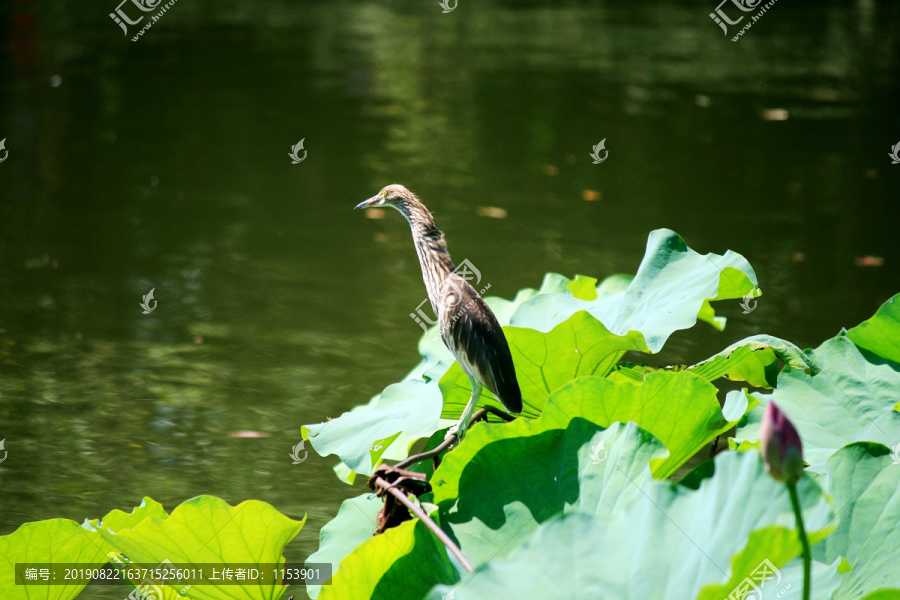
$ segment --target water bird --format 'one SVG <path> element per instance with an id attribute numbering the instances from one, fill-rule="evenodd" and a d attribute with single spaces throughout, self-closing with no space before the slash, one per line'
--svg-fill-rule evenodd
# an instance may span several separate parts
<path id="1" fill-rule="evenodd" d="M 472 393 L 458 423 L 447 432 L 447 439 L 455 434 L 460 442 L 465 435 L 469 422 L 479 400 L 483 387 L 487 387 L 510 413 L 522 412 L 523 403 L 508 342 L 495 315 L 468 281 L 458 273 L 448 251 L 443 233 L 436 225 L 430 212 L 414 194 L 402 185 L 393 184 L 385 187 L 376 195 L 358 204 L 355 209 L 389 206 L 399 211 L 409 223 L 429 300 L 438 318 L 439 331 L 443 342 L 454 356 L 470 380 Z"/>

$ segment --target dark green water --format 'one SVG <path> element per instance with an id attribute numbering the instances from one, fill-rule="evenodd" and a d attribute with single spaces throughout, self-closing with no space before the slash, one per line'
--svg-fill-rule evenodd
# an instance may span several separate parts
<path id="1" fill-rule="evenodd" d="M 704 326 L 673 337 L 660 361 L 695 362 L 747 335 L 770 332 L 808 348 L 870 316 L 900 285 L 898 173 L 887 154 L 900 139 L 899 5 L 892 1 L 779 2 L 735 44 L 708 17 L 717 2 L 466 2 L 444 15 L 436 2 L 252 2 L 180 0 L 135 43 L 108 18 L 117 2 L 14 2 L 0 7 L 0 136 L 10 154 L 0 166 L 0 433 L 9 455 L 0 466 L 0 535 L 25 522 L 62 516 L 78 521 L 136 505 L 146 494 L 170 508 L 197 494 L 216 494 L 233 503 L 256 497 L 309 522 L 287 553 L 300 561 L 317 548 L 318 529 L 335 515 L 341 499 L 362 492 L 338 482 L 331 471 L 336 459 L 315 456 L 295 466 L 289 456 L 303 425 L 337 416 L 398 380 L 416 363 L 419 327 L 408 317 L 425 295 L 407 224 L 394 212 L 376 221 L 350 209 L 388 183 L 400 182 L 419 193 L 445 231 L 454 257 L 477 265 L 494 294 L 510 298 L 519 288 L 537 286 L 546 271 L 603 276 L 637 269 L 650 230 L 671 227 L 699 252 L 740 251 L 755 267 L 764 293 L 755 311 L 745 316 L 736 300 L 716 307 L 730 322 L 723 334 Z M 595 166 L 587 154 L 604 137 L 609 159 Z M 138 303 L 153 287 L 158 307 L 144 315 Z M 302 138 L 307 157 L 293 165 L 287 153 Z M 127 591 L 91 589 L 83 597 L 120 598 Z M 478 207 L 502 207 L 505 219 L 480 216 Z M 867 255 L 883 258 L 882 266 L 857 266 Z M 269 437 L 231 438 L 239 431 L 261 432 Z"/>

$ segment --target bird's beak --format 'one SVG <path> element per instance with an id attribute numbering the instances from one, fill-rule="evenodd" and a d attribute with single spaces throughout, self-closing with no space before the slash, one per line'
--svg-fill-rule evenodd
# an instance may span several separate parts
<path id="1" fill-rule="evenodd" d="M 380 196 L 376 195 L 360 203 L 354 207 L 355 210 L 360 209 L 364 209 L 369 207 L 378 205 L 382 199 Z"/>

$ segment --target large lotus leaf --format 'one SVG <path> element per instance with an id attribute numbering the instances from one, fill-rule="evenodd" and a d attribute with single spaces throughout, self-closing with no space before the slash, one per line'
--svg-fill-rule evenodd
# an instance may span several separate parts
<path id="1" fill-rule="evenodd" d="M 746 408 L 746 397 L 740 393 L 729 399 L 729 406 L 743 400 L 743 410 L 731 411 L 732 421 L 725 418 L 716 398 L 716 389 L 706 381 L 688 372 L 658 372 L 650 375 L 645 383 L 624 382 L 616 383 L 601 377 L 584 377 L 574 380 L 552 395 L 542 415 L 534 421 L 523 420 L 501 425 L 477 425 L 471 429 L 465 441 L 446 457 L 432 478 L 435 502 L 441 507 L 445 523 L 465 546 L 465 539 L 497 539 L 509 542 L 512 530 L 518 536 L 524 535 L 540 521 L 562 510 L 579 498 L 591 498 L 573 475 L 581 472 L 573 451 L 595 427 L 611 426 L 615 421 L 633 421 L 667 444 L 669 457 L 657 456 L 656 446 L 643 441 L 640 450 L 631 449 L 632 459 L 645 467 L 648 461 L 657 476 L 669 476 L 700 448 L 735 424 Z M 478 546 L 488 554 L 496 551 L 492 545 Z M 595 503 L 611 506 L 616 502 L 605 500 Z M 477 553 L 469 558 L 477 564 L 480 557 Z M 578 436 L 570 440 L 577 423 Z M 639 480 L 639 474 L 630 474 L 630 478 Z M 505 490 L 502 496 L 497 496 L 497 489 Z M 605 448 L 612 455 L 611 445 Z"/>
<path id="2" fill-rule="evenodd" d="M 701 255 L 689 248 L 680 236 L 668 229 L 659 229 L 650 234 L 644 258 L 634 278 L 624 291 L 599 294 L 596 300 L 586 301 L 565 293 L 540 295 L 526 302 L 517 309 L 510 322 L 513 326 L 531 328 L 546 333 L 578 311 L 586 310 L 603 323 L 612 333 L 624 336 L 631 331 L 641 331 L 651 352 L 658 352 L 673 331 L 693 327 L 708 301 L 738 298 L 757 290 L 757 280 L 753 269 L 741 255 L 728 250 L 724 255 L 709 254 Z M 704 314 L 705 321 L 712 318 Z"/>
<path id="3" fill-rule="evenodd" d="M 663 453 L 662 445 L 650 435 L 633 424 L 615 424 L 607 430 L 576 416 L 564 429 L 553 429 L 551 419 L 517 422 L 510 426 L 476 427 L 471 430 L 474 444 L 447 455 L 433 477 L 434 500 L 439 506 L 444 527 L 458 542 L 473 565 L 478 566 L 515 547 L 515 540 L 525 538 L 542 522 L 577 505 L 589 506 L 590 510 L 613 512 L 620 506 L 635 501 L 640 494 L 639 485 L 652 477 L 647 464 L 650 459 Z"/>
<path id="4" fill-rule="evenodd" d="M 734 426 L 738 422 L 739 414 L 730 414 L 732 420 L 726 419 L 718 402 L 716 388 L 706 380 L 688 371 L 656 371 L 648 374 L 643 382 L 615 381 L 600 377 L 583 377 L 574 380 L 554 393 L 545 411 L 552 410 L 569 414 L 574 410 L 581 411 L 574 413 L 602 426 L 607 426 L 616 421 L 633 421 L 659 439 L 669 451 L 669 458 L 656 458 L 650 461 L 655 478 L 669 477 L 693 455 L 716 437 Z"/>
<path id="5" fill-rule="evenodd" d="M 336 517 L 322 527 L 319 538 L 320 542 L 318 550 L 307 558 L 307 563 L 329 563 L 336 567 L 341 561 L 357 547 L 372 537 L 375 531 L 378 514 L 385 502 L 370 493 L 344 500 Z M 319 595 L 322 585 L 307 585 L 307 594 L 314 599 Z"/>
<path id="6" fill-rule="evenodd" d="M 589 598 L 606 599 L 641 598 L 640 591 L 626 592 L 624 583 L 616 580 L 596 581 L 604 575 L 596 572 L 595 563 L 606 560 L 605 552 L 616 551 L 614 544 L 604 540 L 606 533 L 601 521 L 582 513 L 572 513 L 549 522 L 507 559 L 497 561 L 478 573 L 471 581 L 456 588 L 437 586 L 428 597 L 429 600 L 473 600 L 483 598 L 539 597 L 552 599 Z M 802 596 L 802 564 L 796 559 L 786 567 L 770 571 L 772 577 L 764 583 L 762 600 L 799 600 Z M 812 573 L 814 583 L 812 600 L 831 600 L 831 593 L 837 585 L 839 576 L 834 566 L 814 562 Z M 656 570 L 649 563 L 645 571 L 635 575 L 636 578 L 649 579 L 656 577 Z M 649 598 L 665 597 L 682 599 L 676 591 L 664 596 L 645 596 Z M 724 594 L 713 596 L 718 600 L 734 590 L 721 585 Z M 540 568 L 533 567 L 543 557 L 545 564 Z M 606 591 L 606 595 L 598 595 L 601 589 Z M 477 581 L 487 576 L 488 582 Z M 526 581 L 519 583 L 524 574 Z M 540 590 L 539 596 L 532 590 Z M 710 595 L 701 593 L 703 598 Z"/>
<path id="7" fill-rule="evenodd" d="M 798 369 L 787 367 L 779 374 L 777 387 L 770 396 L 788 416 L 797 428 L 804 446 L 804 457 L 813 473 L 824 474 L 827 459 L 844 445 L 857 441 L 871 441 L 893 446 L 900 438 L 900 413 L 897 409 L 900 372 L 889 362 L 868 352 L 863 352 L 845 335 L 840 335 L 825 342 L 818 348 L 809 352 L 811 358 L 822 370 L 820 374 L 813 377 Z M 738 442 L 758 440 L 762 406 L 755 409 L 738 430 L 734 439 Z"/>
<path id="8" fill-rule="evenodd" d="M 376 406 L 367 406 L 365 410 L 355 410 L 345 413 L 340 417 L 323 423 L 303 426 L 304 436 L 308 438 L 316 451 L 323 456 L 336 453 L 355 473 L 369 473 L 373 467 L 372 446 L 379 442 L 390 438 L 399 432 L 415 437 L 426 437 L 438 429 L 442 400 L 437 381 L 408 380 L 388 387 L 381 395 Z"/>
<path id="9" fill-rule="evenodd" d="M 802 370 L 812 375 L 817 375 L 821 369 L 795 345 L 782 339 L 766 335 L 758 335 L 746 338 L 737 342 L 710 358 L 689 368 L 694 373 L 710 381 L 723 377 L 736 381 L 745 381 L 751 386 L 773 388 L 777 379 L 777 362 L 780 358 L 786 365 Z"/>
<path id="10" fill-rule="evenodd" d="M 422 598 L 434 584 L 458 582 L 459 576 L 449 559 L 445 547 L 421 521 L 415 519 L 403 523 L 365 541 L 341 561 L 332 579 L 331 585 L 321 587 L 320 600 L 358 600 L 364 598 L 372 600 L 395 600 L 399 598 Z"/>
<path id="11" fill-rule="evenodd" d="M 632 421 L 662 442 L 670 452 L 668 458 L 654 457 L 649 463 L 656 477 L 668 477 L 700 448 L 735 424 L 745 409 L 732 412 L 731 407 L 739 398 L 735 397 L 728 405 L 732 420 L 726 419 L 716 397 L 716 388 L 701 378 L 687 372 L 660 372 L 650 373 L 644 382 L 614 382 L 604 377 L 588 376 L 575 379 L 552 395 L 542 415 L 534 421 L 518 420 L 509 424 L 479 424 L 472 428 L 463 443 L 447 456 L 433 479 L 435 490 L 435 502 L 457 497 L 460 491 L 455 487 L 465 478 L 461 470 L 483 450 L 490 451 L 493 441 L 521 438 L 523 444 L 527 436 L 547 431 L 566 429 L 572 419 L 581 418 L 601 427 L 607 427 L 618 421 L 623 422 Z M 529 456 L 500 458 L 514 464 L 530 461 L 536 452 L 527 449 Z"/>
<path id="12" fill-rule="evenodd" d="M 613 511 L 636 500 L 641 493 L 636 484 L 652 479 L 647 461 L 663 451 L 661 444 L 632 423 L 616 424 L 605 431 L 582 419 L 575 419 L 567 429 L 546 430 L 540 420 L 518 421 L 508 426 L 474 426 L 461 450 L 476 436 L 492 439 L 501 433 L 494 443 L 482 439 L 478 447 L 488 443 L 486 456 L 479 452 L 477 460 L 462 459 L 469 464 L 464 477 L 466 505 L 458 505 L 445 494 L 458 486 L 436 486 L 435 502 L 439 495 L 449 511 L 441 510 L 437 520 L 463 547 L 467 558 L 476 566 L 493 558 L 516 537 L 527 536 L 537 525 L 536 519 L 547 519 L 577 502 L 598 511 Z M 323 529 L 323 554 L 310 556 L 334 561 L 352 543 L 364 536 L 368 539 L 341 562 L 334 578 L 333 591 L 323 587 L 320 598 L 388 597 L 411 582 L 421 593 L 404 592 L 404 597 L 421 597 L 433 584 L 456 582 L 459 576 L 441 544 L 422 526 L 418 541 L 410 539 L 410 522 L 372 538 L 373 525 L 347 511 L 345 518 L 340 515 Z M 447 455 L 432 480 L 436 482 L 453 475 L 460 460 L 455 452 Z M 529 464 L 507 453 L 510 449 L 523 444 L 534 450 Z M 325 544 L 326 529 L 343 539 Z M 479 512 L 480 518 L 465 523 L 466 515 L 473 509 Z M 519 437 L 502 435 L 508 429 L 520 430 Z M 399 558 L 404 558 L 405 564 L 392 564 Z M 585 489 L 579 501 L 579 487 Z M 512 457 L 520 462 L 505 463 Z M 331 550 L 341 545 L 338 554 Z"/>
<path id="13" fill-rule="evenodd" d="M 766 583 L 761 600 L 803 600 L 803 562 L 801 557 L 797 557 L 789 563 L 775 572 L 776 577 Z M 813 559 L 811 567 L 811 600 L 833 600 L 833 593 L 840 583 L 841 577 L 838 567 L 838 561 L 833 564 L 825 564 Z M 747 600 L 752 599 L 748 595 Z"/>
<path id="14" fill-rule="evenodd" d="M 726 453 L 716 458 L 716 476 L 703 482 L 698 490 L 655 480 L 635 484 L 642 493 L 618 512 L 578 510 L 538 525 L 527 541 L 503 556 L 486 564 L 452 588 L 455 600 L 531 597 L 549 598 L 684 599 L 698 598 L 708 600 L 724 598 L 767 559 L 777 569 L 801 553 L 787 488 L 771 478 L 765 471 L 757 453 Z M 832 507 L 819 488 L 807 477 L 797 486 L 811 543 L 818 543 L 834 528 L 829 523 L 833 517 Z M 438 585 L 427 597 L 437 600 L 452 590 Z"/>
<path id="15" fill-rule="evenodd" d="M 114 533 L 135 527 L 140 522 L 149 517 L 155 517 L 164 520 L 168 515 L 161 504 L 149 497 L 144 497 L 140 505 L 136 507 L 129 513 L 116 509 L 112 510 L 100 520 L 96 519 L 84 522 L 83 527 L 95 531 L 101 528 L 107 529 L 110 533 Z"/>
<path id="16" fill-rule="evenodd" d="M 723 331 L 727 323 L 727 319 L 721 316 L 717 316 L 709 300 L 705 300 L 697 316 L 698 320 L 708 323 L 718 330 Z M 757 295 L 762 295 L 757 289 L 754 293 L 759 292 Z"/>
<path id="17" fill-rule="evenodd" d="M 600 294 L 620 292 L 626 290 L 634 278 L 634 275 L 618 274 L 611 275 L 602 280 L 596 289 L 597 294 L 594 297 Z"/>
<path id="18" fill-rule="evenodd" d="M 52 519 L 22 525 L 11 534 L 0 537 L 0 598 L 7 600 L 68 600 L 77 596 L 87 584 L 88 580 L 68 585 L 15 585 L 14 572 L 16 563 L 79 563 L 83 568 L 100 567 L 107 563 L 106 554 L 114 549 L 96 534 L 67 519 Z M 62 573 L 56 575 L 61 578 Z"/>
<path id="19" fill-rule="evenodd" d="M 567 284 L 566 289 L 573 297 L 583 300 L 591 301 L 596 299 L 598 295 L 597 288 L 597 279 L 592 277 L 580 275 L 576 274 L 575 278 Z"/>
<path id="20" fill-rule="evenodd" d="M 113 533 L 103 527 L 99 531 L 100 535 L 119 552 L 127 556 L 132 562 L 144 565 L 156 565 L 168 560 L 177 565 L 208 563 L 225 564 L 247 563 L 262 564 L 284 564 L 282 553 L 287 543 L 297 535 L 307 520 L 295 521 L 285 516 L 268 504 L 257 500 L 248 500 L 233 508 L 220 498 L 209 496 L 200 496 L 179 504 L 166 519 L 151 517 L 143 519 L 132 528 Z M 190 597 L 195 600 L 216 600 L 223 598 L 238 600 L 274 600 L 280 597 L 286 588 L 278 585 L 267 585 L 249 582 L 241 585 L 195 585 L 190 588 Z M 164 595 L 175 597 L 177 591 L 165 585 Z"/>
<path id="21" fill-rule="evenodd" d="M 722 377 L 735 381 L 745 381 L 751 386 L 773 388 L 777 379 L 779 358 L 790 366 L 804 370 L 813 375 L 818 374 L 819 369 L 803 351 L 791 343 L 776 337 L 765 335 L 758 335 L 749 337 L 735 343 L 711 357 L 693 366 L 668 367 L 664 370 L 687 370 L 709 381 L 714 381 Z M 617 381 L 626 380 L 643 381 L 647 374 L 661 369 L 644 365 L 628 363 L 619 363 L 609 377 Z"/>
<path id="22" fill-rule="evenodd" d="M 523 415 L 533 417 L 539 415 L 550 394 L 574 378 L 589 375 L 603 376 L 610 372 L 621 357 L 628 351 L 650 352 L 640 332 L 631 332 L 623 336 L 610 333 L 602 323 L 585 311 L 575 314 L 548 333 L 517 327 L 503 328 L 509 343 L 524 404 Z M 470 381 L 457 362 L 441 377 L 440 386 L 444 399 L 443 418 L 459 418 L 471 395 Z M 485 388 L 479 405 L 490 404 L 502 409 L 502 404 Z"/>
<path id="23" fill-rule="evenodd" d="M 833 496 L 839 519 L 838 527 L 822 546 L 814 549 L 817 557 L 827 562 L 843 559 L 850 568 L 843 573 L 840 585 L 834 596 L 835 600 L 866 598 L 880 590 L 891 590 L 894 598 L 900 597 L 900 491 L 900 457 L 892 456 L 888 448 L 879 444 L 863 442 L 844 446 L 827 461 L 827 484 L 829 493 Z"/>
<path id="24" fill-rule="evenodd" d="M 531 488 L 532 480 L 522 477 L 503 482 L 511 485 L 508 494 L 530 495 L 532 511 L 524 503 L 509 510 L 521 512 L 521 519 L 513 515 L 508 523 L 515 529 L 521 529 L 515 525 L 535 525 L 532 514 L 543 514 L 545 518 L 565 504 L 565 499 L 577 498 L 580 482 L 602 477 L 603 483 L 592 486 L 592 493 L 582 497 L 581 502 L 613 509 L 615 505 L 639 493 L 632 483 L 651 477 L 647 462 L 653 457 L 665 453 L 660 443 L 633 424 L 615 424 L 609 429 L 598 433 L 599 427 L 578 418 L 579 425 L 566 430 L 556 429 L 548 436 L 538 436 L 561 424 L 559 419 L 548 416 L 534 421 L 522 420 L 503 426 L 475 426 L 464 444 L 446 456 L 433 482 L 454 476 L 455 466 L 468 465 L 465 481 L 487 495 L 475 499 L 483 508 L 500 500 L 489 481 L 496 481 L 496 474 L 508 471 L 506 461 L 511 459 L 495 441 L 513 442 L 505 447 L 511 447 L 525 440 L 536 445 L 542 441 L 552 444 L 549 449 L 542 446 L 532 452 L 532 466 L 528 471 L 555 473 L 574 469 L 579 477 L 566 477 L 564 482 L 550 488 L 559 501 L 551 506 L 548 500 L 546 483 Z M 355 547 L 372 536 L 375 528 L 375 517 L 383 502 L 365 495 L 344 502 L 337 516 L 322 529 L 319 551 L 309 557 L 308 562 L 329 562 L 336 565 Z M 460 521 L 462 513 L 457 509 L 450 518 L 455 524 L 450 526 L 455 535 L 465 538 L 467 524 Z M 448 493 L 458 493 L 458 486 L 437 484 L 435 502 L 448 500 Z M 486 458 L 471 463 L 472 455 L 487 444 L 491 444 Z M 564 452 L 552 445 L 560 436 L 568 440 Z M 468 556 L 476 564 L 491 557 Z M 585 455 L 584 440 L 591 440 L 590 451 Z M 477 485 L 480 476 L 488 480 L 484 488 Z M 313 597 L 319 593 L 317 585 L 309 594 Z M 579 457 L 573 451 L 582 451 Z"/>
<path id="25" fill-rule="evenodd" d="M 896 363 L 900 363 L 900 294 L 897 294 L 882 305 L 873 317 L 848 331 L 847 336 L 859 347 L 877 356 L 887 359 Z"/>
<path id="26" fill-rule="evenodd" d="M 443 585 L 438 586 L 427 596 L 428 600 L 471 600 L 495 598 L 541 598 L 567 600 L 574 598 L 618 599 L 623 598 L 669 598 L 681 600 L 692 596 L 681 596 L 679 591 L 665 592 L 666 582 L 655 581 L 656 585 L 645 585 L 666 595 L 641 596 L 641 581 L 629 582 L 607 577 L 606 573 L 596 571 L 596 563 L 607 560 L 608 553 L 617 551 L 615 544 L 603 539 L 607 533 L 602 522 L 583 513 L 576 512 L 556 518 L 540 528 L 508 557 L 494 562 L 480 571 L 468 582 L 453 588 Z M 765 565 L 768 578 L 763 583 L 761 600 L 800 600 L 802 596 L 802 563 L 796 558 L 787 567 L 770 569 Z M 832 600 L 831 594 L 840 581 L 836 566 L 813 562 L 811 600 Z M 711 594 L 704 590 L 698 598 L 722 600 L 738 588 L 738 584 L 732 587 L 718 586 L 721 591 Z M 633 574 L 634 579 L 651 580 L 658 576 L 653 564 L 645 563 L 643 571 Z M 634 541 L 630 535 L 629 542 L 652 546 L 652 540 Z M 763 528 L 751 536 L 760 538 L 770 531 Z M 753 580 L 756 586 L 764 571 L 759 571 Z M 680 559 L 666 561 L 680 564 Z M 754 540 L 753 545 L 758 546 L 761 540 Z"/>

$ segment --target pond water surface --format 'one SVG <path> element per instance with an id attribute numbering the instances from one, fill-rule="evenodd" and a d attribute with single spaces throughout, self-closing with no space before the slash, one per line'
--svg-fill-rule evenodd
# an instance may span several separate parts
<path id="1" fill-rule="evenodd" d="M 510 298 L 522 287 L 538 287 L 545 271 L 596 276 L 635 272 L 651 230 L 671 227 L 699 252 L 739 251 L 755 266 L 764 295 L 749 315 L 734 300 L 716 307 L 730 322 L 723 333 L 704 325 L 672 337 L 659 362 L 694 363 L 745 336 L 768 332 L 809 348 L 864 319 L 900 288 L 897 166 L 887 155 L 900 138 L 897 2 L 779 2 L 736 43 L 709 18 L 715 2 L 463 2 L 445 15 L 436 2 L 270 2 L 180 0 L 135 43 L 109 17 L 116 4 L 17 1 L 0 10 L 0 133 L 9 156 L 0 166 L 0 435 L 9 457 L 0 465 L 0 535 L 26 522 L 62 516 L 80 521 L 154 497 L 169 509 L 198 494 L 217 494 L 232 503 L 255 497 L 309 523 L 288 549 L 290 559 L 302 560 L 317 548 L 319 528 L 336 514 L 341 500 L 364 490 L 340 483 L 331 470 L 337 460 L 314 455 L 294 466 L 289 455 L 304 425 L 337 416 L 397 381 L 416 363 L 420 329 L 410 317 L 425 293 L 407 225 L 395 212 L 375 220 L 351 208 L 393 181 L 408 185 L 432 209 L 455 258 L 476 264 L 494 294 Z M 84 598 L 123 598 L 118 587 L 89 589 Z M 609 157 L 595 165 L 588 154 L 603 139 Z M 138 304 L 152 288 L 157 307 L 147 315 Z M 302 139 L 306 158 L 296 165 L 287 154 Z"/>

